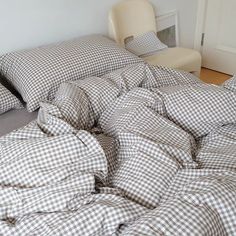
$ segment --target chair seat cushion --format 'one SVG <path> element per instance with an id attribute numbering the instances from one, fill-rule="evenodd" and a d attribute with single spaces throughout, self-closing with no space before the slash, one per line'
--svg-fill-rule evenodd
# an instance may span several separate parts
<path id="1" fill-rule="evenodd" d="M 194 72 L 199 70 L 201 65 L 201 56 L 199 52 L 195 50 L 186 48 L 175 47 L 173 48 L 169 48 L 160 52 L 157 54 L 151 56 L 145 57 L 143 59 L 152 65 L 160 65 L 172 68 L 175 68 L 183 70 L 190 72 Z"/>

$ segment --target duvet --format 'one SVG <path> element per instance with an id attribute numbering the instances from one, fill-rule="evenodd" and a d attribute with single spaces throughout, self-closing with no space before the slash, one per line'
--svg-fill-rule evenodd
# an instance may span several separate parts
<path id="1" fill-rule="evenodd" d="M 70 236 L 74 235 L 89 236 L 120 236 L 207 235 L 221 236 L 228 235 L 236 235 L 236 98 L 234 77 L 223 86 L 216 86 L 203 83 L 191 74 L 158 66 L 152 66 L 141 63 L 112 72 L 101 77 L 93 77 L 61 84 L 53 102 L 41 102 L 37 120 L 0 138 L 0 236 Z"/>

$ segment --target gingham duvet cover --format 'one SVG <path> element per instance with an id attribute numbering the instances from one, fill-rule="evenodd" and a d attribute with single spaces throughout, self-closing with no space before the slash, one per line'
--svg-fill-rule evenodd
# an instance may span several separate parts
<path id="1" fill-rule="evenodd" d="M 209 235 L 236 235 L 236 138 L 235 93 L 230 89 L 203 84 L 196 78 L 186 73 L 166 68 L 149 66 L 142 63 L 124 68 L 101 77 L 91 77 L 86 79 L 61 84 L 53 102 L 41 102 L 38 119 L 23 127 L 0 138 L 0 236 L 70 236 L 74 235 L 89 236 L 140 236 L 186 235 L 190 236 Z"/>

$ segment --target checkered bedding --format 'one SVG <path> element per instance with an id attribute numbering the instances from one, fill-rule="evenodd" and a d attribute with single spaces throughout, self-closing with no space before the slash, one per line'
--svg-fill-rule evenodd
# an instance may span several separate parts
<path id="1" fill-rule="evenodd" d="M 56 43 L 35 48 L 26 50 L 9 53 L 0 56 L 0 74 L 4 76 L 7 80 L 20 94 L 27 105 L 27 110 L 30 112 L 37 110 L 39 107 L 39 102 L 47 99 L 52 100 L 58 88 L 61 83 L 70 80 L 76 80 L 85 78 L 89 76 L 100 76 L 117 69 L 122 68 L 128 65 L 142 62 L 142 60 L 133 54 L 120 47 L 113 41 L 102 35 L 89 35 L 70 40 Z"/>
<path id="2" fill-rule="evenodd" d="M 226 88 L 207 85 L 187 73 L 162 67 L 155 67 L 140 63 L 112 72 L 101 77 L 92 77 L 77 81 L 62 83 L 52 102 L 46 101 L 41 103 L 37 120 L 0 138 L 0 236 L 70 236 L 74 235 L 89 236 L 123 236 L 182 235 L 186 236 L 211 235 L 236 235 L 236 155 L 235 92 Z"/>
<path id="3" fill-rule="evenodd" d="M 138 56 L 144 57 L 152 55 L 159 52 L 160 51 L 168 48 L 168 46 L 161 42 L 158 38 L 155 32 L 151 32 L 151 31 L 136 37 L 132 39 L 125 43 L 125 48 L 131 52 Z"/>

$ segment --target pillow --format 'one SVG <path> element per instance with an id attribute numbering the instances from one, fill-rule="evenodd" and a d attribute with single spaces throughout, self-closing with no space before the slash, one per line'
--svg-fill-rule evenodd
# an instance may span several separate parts
<path id="1" fill-rule="evenodd" d="M 153 32 L 148 32 L 144 34 L 136 37 L 125 43 L 125 45 L 126 49 L 138 56 L 146 57 L 147 56 L 152 55 L 161 50 L 169 48 L 168 47 L 168 46 L 164 44 L 158 39 L 157 35 Z"/>
<path id="2" fill-rule="evenodd" d="M 105 37 L 100 35 L 92 35 L 90 36 L 86 36 L 72 40 L 40 47 L 33 49 L 10 53 L 2 56 L 0 60 L 0 71 L 22 96 L 27 105 L 27 109 L 31 112 L 35 110 L 39 107 L 39 102 L 47 99 L 52 100 L 59 85 L 68 80 L 75 80 L 86 77 L 93 76 L 100 76 L 112 71 L 126 66 L 127 65 L 142 62 L 142 60 L 117 45 L 117 44 Z"/>
<path id="3" fill-rule="evenodd" d="M 19 100 L 8 90 L 2 85 L 0 83 L 0 114 L 1 114 L 11 109 L 16 108 L 16 109 L 23 108 L 23 106 Z"/>

